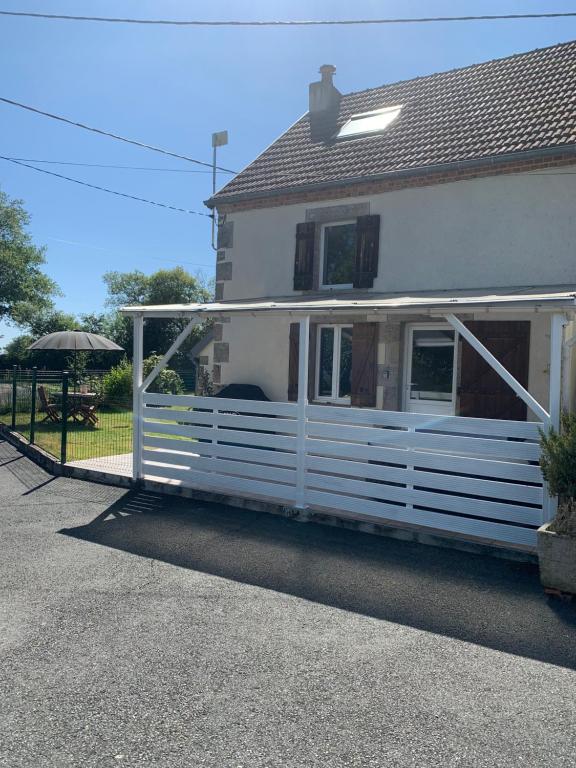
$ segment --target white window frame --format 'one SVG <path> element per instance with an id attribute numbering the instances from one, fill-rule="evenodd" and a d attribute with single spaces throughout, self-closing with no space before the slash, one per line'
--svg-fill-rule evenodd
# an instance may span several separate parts
<path id="1" fill-rule="evenodd" d="M 320 402 L 349 405 L 351 402 L 351 397 L 339 397 L 338 393 L 340 373 L 340 363 L 341 341 L 342 329 L 353 329 L 352 324 L 319 324 L 317 328 L 316 345 L 315 382 L 314 392 L 316 401 Z M 322 329 L 330 328 L 334 330 L 332 377 L 332 391 L 331 395 L 319 395 L 320 379 L 320 369 L 321 339 Z"/>
<path id="2" fill-rule="evenodd" d="M 325 255 L 325 232 L 326 228 L 353 224 L 357 225 L 357 219 L 349 219 L 351 220 L 335 221 L 323 223 L 321 227 L 320 244 L 320 288 L 326 290 L 336 290 L 353 289 L 353 283 L 345 284 L 324 284 L 324 277 Z"/>
<path id="3" fill-rule="evenodd" d="M 456 415 L 458 368 L 458 357 L 459 334 L 449 323 L 409 323 L 406 327 L 404 352 L 403 401 L 403 411 L 408 412 L 414 412 L 445 415 Z M 418 408 L 418 401 L 410 397 L 410 384 L 412 376 L 412 363 L 413 335 L 416 330 L 429 330 L 454 331 L 452 395 L 451 400 L 441 401 L 434 401 L 430 400 L 420 401 L 422 405 Z"/>

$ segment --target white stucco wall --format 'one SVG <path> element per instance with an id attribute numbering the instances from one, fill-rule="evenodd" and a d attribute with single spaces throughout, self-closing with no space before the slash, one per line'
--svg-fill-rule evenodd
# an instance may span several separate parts
<path id="1" fill-rule="evenodd" d="M 379 271 L 373 291 L 408 293 L 423 290 L 469 290 L 576 284 L 576 214 L 573 202 L 576 183 L 575 167 L 554 171 L 549 175 L 526 174 L 495 177 L 385 193 L 377 195 L 238 212 L 227 216 L 234 224 L 233 246 L 225 251 L 225 259 L 232 262 L 232 279 L 224 282 L 224 299 L 233 299 L 296 295 L 292 289 L 296 224 L 306 220 L 307 209 L 369 202 L 371 214 L 381 215 Z M 221 365 L 221 383 L 237 382 L 259 384 L 272 400 L 287 399 L 289 318 L 262 317 L 233 319 L 223 327 L 223 341 L 229 343 L 229 361 Z M 549 319 L 546 315 L 477 314 L 476 319 L 531 320 L 531 333 L 529 390 L 546 408 L 548 399 Z M 378 363 L 387 363 L 386 344 L 378 343 Z M 381 408 L 382 392 L 379 388 L 378 403 Z"/>
<path id="2" fill-rule="evenodd" d="M 494 177 L 391 192 L 371 196 L 229 213 L 228 220 L 234 222 L 234 247 L 226 254 L 233 262 L 233 279 L 225 284 L 225 299 L 292 294 L 293 267 L 296 224 L 305 220 L 307 209 L 344 204 L 370 202 L 370 213 L 381 215 L 381 227 L 379 271 L 373 290 L 395 292 L 576 283 L 576 210 L 574 204 L 576 185 L 575 167 L 550 172 L 555 175 L 524 174 Z"/>

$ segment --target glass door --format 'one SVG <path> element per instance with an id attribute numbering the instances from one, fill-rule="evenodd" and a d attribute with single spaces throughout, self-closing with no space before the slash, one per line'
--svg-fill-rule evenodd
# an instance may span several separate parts
<path id="1" fill-rule="evenodd" d="M 412 412 L 451 415 L 455 413 L 456 366 L 455 362 L 456 344 L 456 333 L 450 326 L 427 324 L 412 324 L 407 327 L 406 344 L 404 393 L 405 391 L 404 406 L 406 411 Z"/>

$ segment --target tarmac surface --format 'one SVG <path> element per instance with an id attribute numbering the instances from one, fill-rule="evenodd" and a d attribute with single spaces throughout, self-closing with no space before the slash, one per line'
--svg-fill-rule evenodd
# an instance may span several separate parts
<path id="1" fill-rule="evenodd" d="M 0 440 L 0 767 L 17 768 L 122 766 L 214 768 L 441 766 L 574 766 L 576 750 L 576 605 L 544 597 L 535 566 L 409 543 L 251 512 L 50 476 Z"/>

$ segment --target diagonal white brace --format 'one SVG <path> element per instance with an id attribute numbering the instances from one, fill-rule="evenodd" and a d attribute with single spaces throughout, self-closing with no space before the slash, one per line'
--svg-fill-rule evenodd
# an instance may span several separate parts
<path id="1" fill-rule="evenodd" d="M 525 403 L 532 412 L 547 426 L 550 422 L 550 415 L 542 406 L 509 372 L 497 359 L 461 321 L 452 314 L 448 314 L 444 316 L 452 326 L 504 380 Z"/>
<path id="2" fill-rule="evenodd" d="M 145 392 L 147 388 L 158 375 L 166 366 L 174 354 L 177 352 L 181 345 L 190 334 L 193 327 L 201 322 L 201 320 L 195 318 L 185 327 L 159 362 L 147 377 L 141 385 L 141 391 Z"/>

